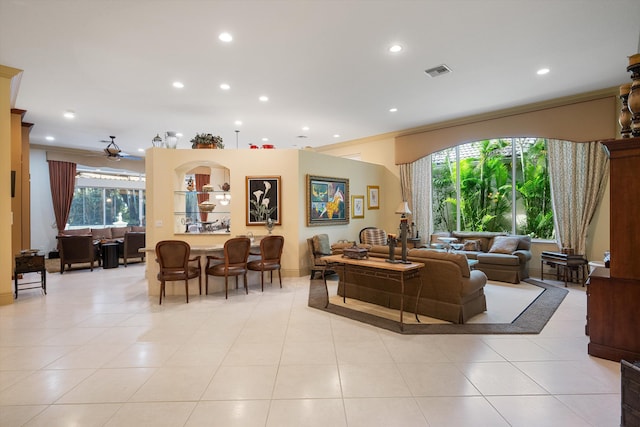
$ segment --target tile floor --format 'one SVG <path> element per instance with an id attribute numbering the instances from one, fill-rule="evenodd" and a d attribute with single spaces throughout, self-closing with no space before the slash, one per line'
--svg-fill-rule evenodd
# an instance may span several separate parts
<path id="1" fill-rule="evenodd" d="M 38 290 L 23 291 L 14 305 L 0 307 L 0 426 L 278 426 L 387 426 L 563 426 L 619 426 L 620 416 L 620 364 L 587 356 L 585 331 L 585 288 L 574 286 L 541 335 L 442 335 L 402 336 L 307 307 L 309 277 L 284 279 L 284 288 L 267 286 L 262 294 L 256 277 L 251 280 L 249 295 L 232 292 L 226 301 L 223 294 L 192 298 L 187 306 L 182 296 L 169 296 L 162 306 L 146 295 L 143 264 L 107 270 L 79 271 L 48 275 L 48 296 L 41 296 Z"/>

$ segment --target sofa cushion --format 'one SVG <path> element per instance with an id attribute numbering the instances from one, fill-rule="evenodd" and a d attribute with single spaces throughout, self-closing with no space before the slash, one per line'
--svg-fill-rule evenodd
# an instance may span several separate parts
<path id="1" fill-rule="evenodd" d="M 481 241 L 478 239 L 467 239 L 463 241 L 463 246 L 462 250 L 466 251 L 470 251 L 477 252 L 482 250 Z"/>
<path id="2" fill-rule="evenodd" d="M 125 233 L 131 231 L 129 227 L 112 227 L 111 230 L 112 237 L 113 239 L 117 239 L 124 238 Z"/>
<path id="3" fill-rule="evenodd" d="M 365 229 L 363 236 L 363 243 L 371 245 L 387 245 L 387 235 L 386 231 L 381 229 L 374 228 L 372 229 Z"/>
<path id="4" fill-rule="evenodd" d="M 91 229 L 91 233 L 94 240 L 107 240 L 112 238 L 111 229 L 112 228 L 93 228 L 95 229 Z"/>
<path id="5" fill-rule="evenodd" d="M 510 254 L 514 252 L 517 248 L 519 243 L 519 237 L 505 236 L 498 236 L 494 238 L 491 248 L 487 251 L 490 253 L 495 253 Z"/>
<path id="6" fill-rule="evenodd" d="M 61 235 L 69 236 L 80 235 L 91 235 L 91 229 L 89 228 L 81 228 L 79 229 L 68 229 L 61 231 Z"/>
<path id="7" fill-rule="evenodd" d="M 146 227 L 144 226 L 131 226 L 130 229 L 131 232 L 146 232 Z"/>
<path id="8" fill-rule="evenodd" d="M 520 264 L 520 258 L 514 255 L 497 253 L 479 253 L 476 258 L 481 264 L 486 265 L 490 265 L 519 266 Z"/>
<path id="9" fill-rule="evenodd" d="M 329 238 L 327 234 L 319 234 L 313 236 L 313 240 L 314 252 L 315 254 L 330 255 L 331 253 L 331 247 L 329 242 Z"/>

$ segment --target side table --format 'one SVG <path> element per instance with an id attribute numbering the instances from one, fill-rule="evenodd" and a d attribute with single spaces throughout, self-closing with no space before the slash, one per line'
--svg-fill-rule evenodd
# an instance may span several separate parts
<path id="1" fill-rule="evenodd" d="M 41 288 L 43 292 L 46 296 L 46 270 L 45 266 L 44 255 L 38 255 L 37 252 L 30 251 L 30 252 L 20 254 L 15 256 L 14 282 L 15 290 L 15 297 L 17 300 L 18 296 L 19 286 L 39 283 L 39 286 L 24 287 L 20 290 L 35 289 Z M 18 278 L 20 274 L 29 273 L 35 273 L 40 273 L 40 280 L 19 283 L 19 279 Z"/>
<path id="2" fill-rule="evenodd" d="M 119 267 L 118 250 L 118 245 L 117 241 L 112 243 L 104 243 L 101 245 L 102 259 L 102 265 L 103 269 L 115 268 Z"/>

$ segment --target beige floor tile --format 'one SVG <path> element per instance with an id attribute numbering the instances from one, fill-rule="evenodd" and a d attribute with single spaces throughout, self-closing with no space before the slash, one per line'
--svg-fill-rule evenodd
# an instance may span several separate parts
<path id="1" fill-rule="evenodd" d="M 99 369 L 89 377 L 59 399 L 56 403 L 97 403 L 104 402 L 108 403 L 117 402 L 127 402 L 135 392 L 152 376 L 155 371 L 153 368 L 124 368 L 122 369 Z"/>
<path id="2" fill-rule="evenodd" d="M 553 396 L 494 396 L 487 398 L 491 404 L 497 409 L 510 425 L 526 427 L 555 427 L 559 426 L 568 427 L 589 427 L 590 424 Z"/>
<path id="3" fill-rule="evenodd" d="M 276 400 L 272 401 L 266 425 L 268 427 L 297 427 L 301 426 L 310 427 L 347 427 L 344 406 L 341 399 L 296 399 L 294 400 Z"/>
<path id="4" fill-rule="evenodd" d="M 484 395 L 529 395 L 548 394 L 548 391 L 543 388 L 522 372 L 508 362 L 488 362 L 484 363 L 469 363 L 460 365 L 460 369 L 473 385 Z"/>
<path id="5" fill-rule="evenodd" d="M 370 340 L 336 341 L 335 345 L 336 349 L 337 359 L 340 364 L 375 363 L 391 363 L 393 360 L 386 347 L 380 338 L 376 337 Z"/>
<path id="6" fill-rule="evenodd" d="M 589 361 L 546 361 L 542 362 L 514 362 L 515 366 L 551 393 L 556 394 L 583 394 L 584 390 L 588 390 L 592 393 L 618 393 L 620 390 L 620 376 L 617 371 L 611 372 L 594 367 Z"/>
<path id="7" fill-rule="evenodd" d="M 280 365 L 302 365 L 320 364 L 324 365 L 337 363 L 336 352 L 333 341 L 312 341 L 303 343 L 297 342 L 290 342 L 287 340 L 284 344 Z"/>
<path id="8" fill-rule="evenodd" d="M 337 398 L 342 397 L 337 365 L 291 365 L 289 366 L 281 366 L 278 371 L 273 394 L 273 399 L 314 398 Z"/>
<path id="9" fill-rule="evenodd" d="M 371 398 L 367 399 L 345 399 L 344 402 L 348 427 L 379 427 L 400 426 L 427 427 L 429 426 L 416 401 L 412 398 Z"/>
<path id="10" fill-rule="evenodd" d="M 399 364 L 398 367 L 401 374 L 408 386 L 414 396 L 471 396 L 480 395 L 480 393 L 460 370 L 454 364 L 448 363 L 424 363 L 420 364 Z"/>
<path id="11" fill-rule="evenodd" d="M 105 425 L 105 427 L 119 427 L 142 426 L 165 427 L 183 426 L 188 419 L 196 405 L 196 402 L 163 402 L 161 403 L 126 403 L 121 405 L 119 409 Z"/>
<path id="12" fill-rule="evenodd" d="M 203 395 L 201 400 L 232 400 L 241 399 L 245 400 L 254 399 L 271 399 L 273 392 L 278 366 L 274 365 L 271 366 L 223 366 L 218 369 Z"/>
<path id="13" fill-rule="evenodd" d="M 72 370 L 39 370 L 26 377 L 22 380 L 7 388 L 0 392 L 0 405 L 21 405 L 50 404 L 56 401 L 64 394 L 76 386 L 96 371 L 89 369 L 74 369 Z"/>
<path id="14" fill-rule="evenodd" d="M 472 427 L 508 427 L 509 425 L 484 397 L 474 396 L 467 396 L 463 397 L 427 397 L 417 398 L 418 405 L 424 414 L 428 422 L 430 427 L 453 427 L 457 426 Z"/>
<path id="15" fill-rule="evenodd" d="M 161 367 L 181 347 L 176 344 L 167 344 L 159 343 L 141 342 L 129 346 L 108 362 L 103 365 L 104 368 L 142 367 Z"/>
<path id="16" fill-rule="evenodd" d="M 621 418 L 621 396 L 618 394 L 607 394 L 603 395 L 597 394 L 591 394 L 587 395 L 559 395 L 555 397 L 592 425 L 598 427 L 619 426 Z"/>
<path id="17" fill-rule="evenodd" d="M 25 427 L 40 427 L 63 426 L 70 426 L 74 425 L 86 427 L 97 427 L 104 426 L 111 417 L 117 412 L 121 405 L 119 404 L 107 404 L 102 403 L 98 404 L 62 405 L 52 405 L 43 411 L 26 424 Z"/>
<path id="18" fill-rule="evenodd" d="M 39 413 L 47 408 L 47 405 L 18 405 L 16 406 L 0 406 L 0 425 L 4 427 L 22 427 L 31 419 Z"/>
<path id="19" fill-rule="evenodd" d="M 203 401 L 199 402 L 184 427 L 264 427 L 268 416 L 270 402 L 267 400 L 242 400 L 240 401 Z"/>
<path id="20" fill-rule="evenodd" d="M 379 363 L 365 363 L 361 364 L 341 364 L 339 369 L 340 373 L 340 380 L 342 387 L 342 391 L 345 398 L 364 397 L 407 397 L 412 395 L 410 390 L 396 365 L 392 363 L 385 364 Z"/>
<path id="21" fill-rule="evenodd" d="M 202 367 L 198 369 L 194 369 L 191 367 L 165 367 L 156 369 L 153 374 L 135 393 L 129 400 L 133 402 L 170 401 L 196 401 L 200 399 L 213 376 L 215 368 L 209 367 Z"/>

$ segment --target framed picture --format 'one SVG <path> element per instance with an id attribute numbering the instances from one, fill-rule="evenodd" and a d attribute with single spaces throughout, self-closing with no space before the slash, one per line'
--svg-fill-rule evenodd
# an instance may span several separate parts
<path id="1" fill-rule="evenodd" d="M 364 196 L 362 195 L 353 195 L 352 197 L 351 195 L 351 200 L 352 218 L 364 218 Z"/>
<path id="2" fill-rule="evenodd" d="M 280 176 L 253 176 L 251 177 L 246 177 L 246 195 L 247 199 L 246 222 L 247 225 L 263 225 L 270 219 L 275 225 L 281 225 L 281 180 Z"/>
<path id="3" fill-rule="evenodd" d="M 379 186 L 367 186 L 367 208 L 370 209 L 379 209 L 380 205 L 379 194 Z"/>
<path id="4" fill-rule="evenodd" d="M 347 179 L 307 175 L 307 225 L 324 225 L 349 224 L 349 180 Z"/>

